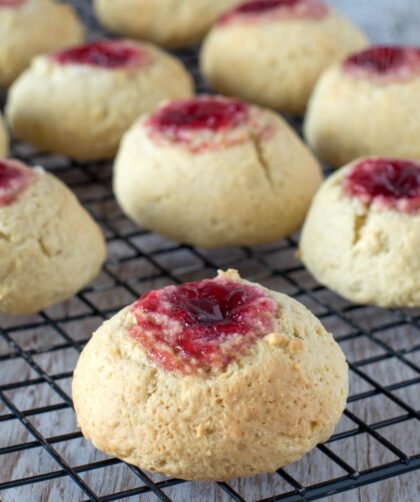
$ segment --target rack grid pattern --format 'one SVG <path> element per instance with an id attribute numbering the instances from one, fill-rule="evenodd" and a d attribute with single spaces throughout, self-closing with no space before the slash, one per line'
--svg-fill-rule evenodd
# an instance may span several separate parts
<path id="1" fill-rule="evenodd" d="M 17 490 L 39 486 L 39 500 L 62 500 L 79 500 L 102 501 L 126 500 L 141 495 L 165 501 L 185 499 L 177 487 L 184 489 L 188 482 L 154 475 L 100 454 L 83 439 L 74 422 L 70 392 L 70 381 L 75 361 L 94 328 L 148 289 L 214 275 L 218 268 L 236 267 L 246 277 L 287 293 L 307 305 L 335 335 L 348 357 L 351 376 L 351 393 L 343 418 L 336 432 L 327 443 L 319 446 L 299 463 L 265 476 L 267 489 L 259 498 L 260 502 L 314 500 L 415 470 L 420 468 L 420 454 L 418 450 L 419 414 L 415 407 L 418 402 L 420 310 L 385 310 L 349 304 L 312 280 L 296 258 L 296 236 L 267 246 L 210 251 L 177 244 L 138 228 L 126 219 L 116 204 L 111 191 L 111 167 L 108 163 L 78 164 L 60 156 L 38 154 L 25 145 L 13 144 L 14 155 L 33 165 L 41 164 L 66 182 L 100 224 L 107 238 L 109 257 L 98 279 L 70 301 L 34 316 L 22 318 L 0 318 L 0 469 L 0 498 L 5 501 L 17 500 Z M 249 488 L 254 480 L 213 484 L 219 500 L 248 501 Z M 199 93 L 206 90 L 197 68 L 197 49 L 176 52 L 195 77 Z M 90 3 L 75 2 L 93 37 L 102 34 L 92 17 Z M 113 475 L 116 481 L 111 491 L 103 492 Z M 402 445 L 398 440 L 401 430 L 407 439 Z M 37 472 L 38 463 L 51 468 Z"/>

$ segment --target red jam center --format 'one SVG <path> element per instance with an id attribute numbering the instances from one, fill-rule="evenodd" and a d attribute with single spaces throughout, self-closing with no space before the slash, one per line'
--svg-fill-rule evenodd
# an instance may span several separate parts
<path id="1" fill-rule="evenodd" d="M 373 47 L 351 56 L 344 62 L 347 68 L 356 67 L 361 68 L 371 72 L 380 73 L 386 73 L 399 67 L 405 62 L 405 52 L 403 48 L 395 47 Z"/>
<path id="2" fill-rule="evenodd" d="M 224 279 L 217 278 L 212 280 L 204 280 L 177 286 L 171 286 L 147 293 L 134 304 L 131 309 L 137 321 L 136 326 L 131 329 L 131 335 L 138 341 L 149 358 L 166 370 L 186 374 L 191 374 L 201 370 L 222 369 L 235 359 L 260 338 L 270 333 L 274 326 L 275 302 L 256 287 L 245 285 Z"/>
<path id="3" fill-rule="evenodd" d="M 251 18 L 267 14 L 276 13 L 289 14 L 294 17 L 311 18 L 322 18 L 327 14 L 328 10 L 326 6 L 319 0 L 251 0 L 239 5 L 226 13 L 219 19 L 218 24 L 224 24 L 236 18 L 241 17 Z"/>
<path id="4" fill-rule="evenodd" d="M 0 161 L 0 208 L 8 205 L 15 201 L 19 196 L 27 187 L 33 178 L 33 173 L 28 169 L 26 169 L 17 162 L 13 161 Z"/>
<path id="5" fill-rule="evenodd" d="M 87 65 L 111 69 L 134 67 L 138 67 L 146 62 L 148 58 L 147 54 L 134 44 L 123 41 L 107 41 L 105 42 L 95 42 L 71 48 L 60 52 L 54 55 L 54 59 L 61 64 L 72 64 Z"/>
<path id="6" fill-rule="evenodd" d="M 0 0 L 0 9 L 1 7 L 8 8 L 16 8 L 20 6 L 27 1 L 25 0 Z"/>
<path id="7" fill-rule="evenodd" d="M 420 72 L 420 49 L 413 47 L 379 46 L 366 49 L 347 58 L 344 62 L 344 67 L 347 71 L 358 72 L 378 77 L 382 79 L 396 78 L 407 79 L 413 72 L 417 73 Z"/>
<path id="8" fill-rule="evenodd" d="M 165 106 L 156 112 L 149 120 L 149 124 L 157 131 L 168 134 L 176 138 L 184 131 L 198 131 L 207 130 L 215 132 L 228 129 L 237 125 L 245 121 L 247 117 L 248 107 L 245 103 L 236 100 L 224 99 L 213 97 L 200 97 L 193 99 L 173 102 Z"/>
<path id="9" fill-rule="evenodd" d="M 377 202 L 384 207 L 394 207 L 406 212 L 414 211 L 420 209 L 420 163 L 409 161 L 383 158 L 385 159 L 373 159 L 365 160 L 354 166 L 345 179 L 345 189 L 351 195 L 359 198 L 368 203 Z"/>
<path id="10" fill-rule="evenodd" d="M 293 6 L 300 2 L 300 0 L 255 0 L 239 5 L 236 9 L 236 13 L 257 13 L 264 12 L 281 7 L 288 7 Z"/>

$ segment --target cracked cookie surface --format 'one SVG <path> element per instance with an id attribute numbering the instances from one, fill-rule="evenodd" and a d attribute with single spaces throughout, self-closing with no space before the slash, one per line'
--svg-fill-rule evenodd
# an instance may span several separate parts
<path id="1" fill-rule="evenodd" d="M 218 96 L 202 96 L 186 101 L 177 101 L 162 105 L 154 114 L 144 117 L 127 132 L 121 144 L 115 165 L 114 190 L 118 201 L 125 213 L 140 225 L 158 232 L 174 240 L 211 248 L 232 245 L 257 244 L 276 240 L 297 230 L 302 223 L 311 199 L 322 180 L 319 164 L 287 123 L 273 112 L 229 98 Z"/>
<path id="2" fill-rule="evenodd" d="M 303 115 L 313 87 L 324 70 L 347 55 L 366 46 L 368 41 L 361 32 L 340 14 L 320 0 L 257 0 L 244 2 L 238 7 L 227 12 L 213 27 L 204 41 L 200 56 L 200 64 L 202 72 L 212 89 L 222 94 L 233 96 L 289 114 Z"/>
<path id="3" fill-rule="evenodd" d="M 420 163 L 412 161 L 372 157 L 354 162 L 342 168 L 324 183 L 315 197 L 302 231 L 300 246 L 300 257 L 305 265 L 318 281 L 355 303 L 379 305 L 385 307 L 420 307 L 420 204 Z"/>
<path id="4" fill-rule="evenodd" d="M 151 44 L 116 39 L 91 42 L 35 59 L 28 70 L 23 73 L 11 88 L 6 108 L 8 121 L 15 136 L 35 146 L 41 151 L 57 152 L 82 161 L 89 161 L 114 157 L 123 134 L 139 116 L 152 110 L 163 100 L 187 98 L 193 93 L 192 79 L 179 60 Z"/>
<path id="5" fill-rule="evenodd" d="M 19 162 L 8 160 L 0 163 L 0 311 L 9 314 L 31 314 L 70 297 L 89 282 L 98 272 L 105 258 L 105 243 L 100 229 L 85 210 L 80 205 L 71 191 L 60 181 L 40 168 L 31 169 Z"/>
<path id="6" fill-rule="evenodd" d="M 138 323 L 137 303 L 124 309 L 100 327 L 83 350 L 74 373 L 73 398 L 79 424 L 85 437 L 99 449 L 144 469 L 186 479 L 223 480 L 274 470 L 297 459 L 330 436 L 344 409 L 348 390 L 348 369 L 340 348 L 318 320 L 301 304 L 287 296 L 242 279 L 236 271 L 219 272 L 218 278 L 149 292 L 138 301 L 150 310 L 150 300 L 157 301 L 153 313 L 165 314 L 151 330 L 142 322 Z M 159 327 L 167 349 L 169 340 L 175 354 L 183 349 L 183 357 L 193 362 L 196 345 L 208 345 L 209 328 L 219 350 L 220 330 L 233 330 L 252 342 L 226 364 L 212 366 L 210 371 L 178 372 L 152 355 L 148 347 L 132 332 L 141 330 L 143 338 L 149 339 L 154 350 Z M 187 323 L 178 338 L 167 330 L 173 313 Z M 223 285 L 223 291 L 214 292 L 210 284 Z M 244 319 L 237 310 L 238 301 L 246 314 Z M 226 296 L 231 299 L 226 307 Z M 267 316 L 262 324 L 261 315 Z M 184 303 L 186 292 L 189 300 Z"/>

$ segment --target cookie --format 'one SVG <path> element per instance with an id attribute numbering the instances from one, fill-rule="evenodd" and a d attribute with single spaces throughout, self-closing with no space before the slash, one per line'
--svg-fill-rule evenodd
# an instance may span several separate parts
<path id="1" fill-rule="evenodd" d="M 382 155 L 395 157 L 420 159 L 420 115 L 413 110 L 413 103 L 420 103 L 420 48 L 408 47 L 376 46 L 355 54 L 326 71 L 319 81 L 310 102 L 304 124 L 304 133 L 308 142 L 320 157 L 331 166 L 337 167 L 363 156 Z"/>
<path id="2" fill-rule="evenodd" d="M 150 40 L 160 45 L 168 47 L 185 47 L 200 42 L 213 23 L 221 14 L 231 7 L 238 4 L 241 0 L 184 0 L 180 2 L 176 0 L 95 0 L 94 4 L 96 13 L 101 23 L 112 32 L 130 37 Z"/>
<path id="3" fill-rule="evenodd" d="M 236 271 L 230 269 L 214 278 L 149 292 L 101 326 L 83 350 L 74 373 L 73 398 L 78 421 L 83 433 L 97 448 L 143 469 L 185 479 L 204 480 L 223 480 L 275 470 L 300 458 L 317 444 L 329 438 L 343 411 L 348 390 L 348 371 L 342 351 L 318 320 L 301 304 L 287 296 L 241 279 Z"/>
<path id="4" fill-rule="evenodd" d="M 193 92 L 192 79 L 179 61 L 154 46 L 130 41 L 113 40 L 95 42 L 76 47 L 51 55 L 37 58 L 32 65 L 12 86 L 6 109 L 8 120 L 15 135 L 41 150 L 61 153 L 81 161 L 89 161 L 110 158 L 116 154 L 121 137 L 139 115 L 152 110 L 164 99 L 190 97 Z"/>
<path id="5" fill-rule="evenodd" d="M 420 307 L 420 162 L 379 157 L 356 161 L 339 170 L 325 182 L 316 195 L 303 228 L 300 245 L 300 256 L 305 265 L 318 281 L 354 303 L 378 305 L 384 307 Z"/>
<path id="6" fill-rule="evenodd" d="M 290 114 L 303 114 L 314 85 L 321 74 L 327 67 L 349 54 L 367 45 L 366 37 L 345 18 L 319 0 L 258 0 L 246 2 L 222 16 L 207 36 L 201 54 L 201 69 L 208 82 L 217 92 L 234 96 Z"/>
<path id="7" fill-rule="evenodd" d="M 233 99 L 214 96 L 203 96 L 188 100 L 174 101 L 163 105 L 152 114 L 144 116 L 125 134 L 115 163 L 114 174 L 114 192 L 123 211 L 139 225 L 162 234 L 174 240 L 209 248 L 231 245 L 251 245 L 272 241 L 293 233 L 302 224 L 311 200 L 322 179 L 318 163 L 291 128 L 275 113 Z"/>
<path id="8" fill-rule="evenodd" d="M 4 121 L 2 116 L 0 113 L 0 159 L 6 157 L 8 153 L 8 135 Z"/>
<path id="9" fill-rule="evenodd" d="M 105 257 L 105 248 L 103 236 L 99 228 L 86 211 L 82 208 L 73 194 L 61 181 L 41 168 L 32 169 L 15 160 L 0 161 L 0 311 L 9 314 L 32 314 L 72 296 L 95 277 Z"/>
<path id="10" fill-rule="evenodd" d="M 8 87 L 29 64 L 34 56 L 67 47 L 82 42 L 84 31 L 72 7 L 50 0 L 0 0 L 0 88 Z"/>

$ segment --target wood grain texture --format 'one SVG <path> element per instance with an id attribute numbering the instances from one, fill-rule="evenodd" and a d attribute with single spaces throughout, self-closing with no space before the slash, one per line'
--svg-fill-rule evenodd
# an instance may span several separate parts
<path id="1" fill-rule="evenodd" d="M 96 450 L 78 434 L 73 411 L 67 404 L 65 396 L 70 396 L 71 375 L 81 347 L 91 333 L 102 321 L 100 315 L 92 314 L 88 303 L 111 314 L 134 299 L 135 295 L 148 289 L 167 285 L 167 279 L 159 277 L 159 267 L 163 267 L 181 280 L 193 280 L 215 273 L 204 265 L 202 259 L 187 249 L 172 251 L 172 243 L 156 235 L 139 234 L 129 239 L 134 248 L 148 253 L 160 248 L 169 250 L 156 256 L 157 264 L 137 255 L 133 247 L 114 237 L 110 242 L 108 268 L 120 281 L 130 280 L 131 292 L 111 282 L 109 273 L 102 273 L 95 281 L 96 291 L 87 290 L 84 295 L 47 310 L 48 326 L 45 317 L 37 316 L 15 319 L 0 317 L 0 327 L 9 329 L 12 342 L 32 356 L 34 362 L 53 379 L 56 389 L 39 379 L 39 374 L 0 335 L 0 357 L 10 355 L 0 360 L 0 386 L 11 385 L 3 394 L 22 412 L 36 408 L 38 412 L 30 412 L 26 419 L 45 437 L 51 438 L 54 449 L 72 466 L 82 466 L 87 463 L 104 461 L 108 458 Z M 419 329 L 405 326 L 393 329 L 392 323 L 401 320 L 398 313 L 373 308 L 348 311 L 343 318 L 328 314 L 321 305 L 320 300 L 340 309 L 348 304 L 331 292 L 322 291 L 316 294 L 316 301 L 308 294 L 297 295 L 297 299 L 306 304 L 339 339 L 349 361 L 361 363 L 360 369 L 375 381 L 385 385 L 392 385 L 417 376 L 411 368 L 396 358 L 387 358 L 366 366 L 362 364 L 364 359 L 384 355 L 383 343 L 395 350 L 408 349 L 418 343 Z M 30 448 L 0 456 L 0 483 L 55 472 L 57 478 L 3 491 L 0 495 L 1 502 L 41 501 L 46 502 L 78 502 L 87 498 L 73 480 L 60 475 L 60 467 L 46 451 L 33 442 L 34 438 L 11 414 L 8 408 L 0 399 L 0 448 L 29 442 Z M 420 44 L 420 0 L 331 0 L 327 2 L 338 7 L 365 29 L 372 41 Z M 289 294 L 297 294 L 296 286 L 280 277 L 272 277 L 269 272 L 273 267 L 280 272 L 298 264 L 293 252 L 286 246 L 277 245 L 254 248 L 251 258 L 240 248 L 202 253 L 220 266 L 236 265 L 244 276 Z M 333 502 L 363 501 L 377 502 L 413 502 L 419 499 L 420 487 L 418 473 L 412 473 L 324 499 Z M 368 434 L 360 434 L 348 439 L 331 443 L 329 448 L 356 469 L 360 470 L 395 460 L 395 455 Z M 80 476 L 100 497 L 144 485 L 125 464 L 118 463 L 95 470 L 82 472 Z M 330 460 L 321 450 L 315 449 L 301 461 L 284 469 L 302 484 L 308 485 L 344 475 L 344 471 Z M 136 228 L 128 220 L 116 219 L 120 211 L 112 200 L 95 202 L 94 198 L 109 194 L 107 189 L 99 182 L 74 189 L 81 199 L 89 199 L 88 208 L 98 217 L 106 216 L 121 235 L 127 235 Z M 248 479 L 233 480 L 230 485 L 247 500 L 252 501 L 290 491 L 291 487 L 278 474 L 267 474 Z M 348 409 L 368 424 L 404 415 L 404 411 L 390 399 L 378 394 L 349 403 Z M 221 502 L 230 500 L 221 487 L 213 483 L 183 483 L 164 490 L 176 502 L 186 501 Z M 407 454 L 418 453 L 420 432 L 418 423 L 411 420 L 394 426 L 380 429 L 380 434 Z M 393 390 L 393 394 L 414 407 L 419 402 L 419 385 Z M 372 391 L 373 387 L 355 373 L 351 372 L 351 395 Z M 81 169 L 61 172 L 62 180 L 73 185 L 88 178 Z M 344 339 L 354 331 L 354 323 L 368 333 L 372 329 L 379 343 L 368 337 Z M 306 272 L 298 271 L 291 278 L 310 289 L 315 284 Z M 338 427 L 337 432 L 355 429 L 356 425 L 347 417 L 343 417 Z M 147 493 L 126 500 L 157 501 L 156 495 Z M 408 358 L 411 362 L 419 364 L 419 352 L 414 352 Z M 18 386 L 27 379 L 34 381 L 31 385 Z M 50 412 L 43 413 L 44 406 L 54 406 Z M 158 481 L 164 478 L 150 474 L 151 480 Z M 140 283 L 134 279 L 150 277 L 147 281 Z M 74 318 L 70 323 L 64 320 L 68 314 Z M 109 227 L 104 229 L 109 236 L 111 232 Z"/>

